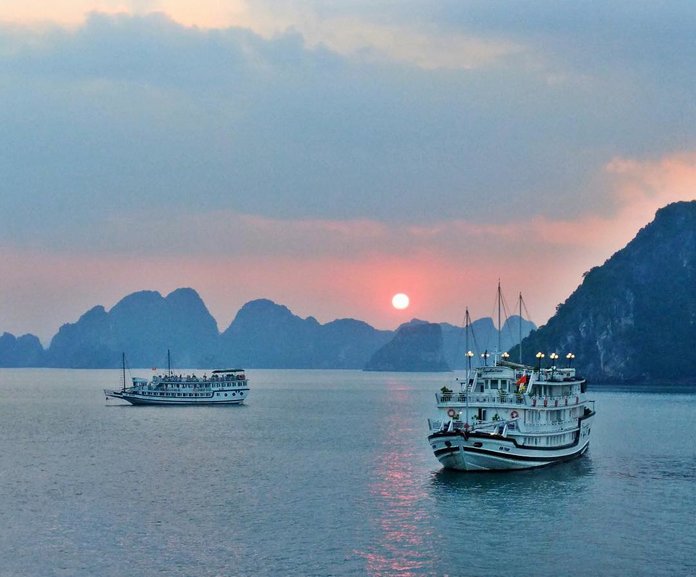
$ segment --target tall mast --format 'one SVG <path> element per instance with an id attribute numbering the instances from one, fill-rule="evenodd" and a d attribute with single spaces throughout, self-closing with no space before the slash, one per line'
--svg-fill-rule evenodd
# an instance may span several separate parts
<path id="1" fill-rule="evenodd" d="M 467 353 L 470 349 L 469 348 L 469 338 L 470 322 L 470 318 L 469 314 L 468 307 L 466 307 L 465 312 L 465 349 Z"/>
<path id="2" fill-rule="evenodd" d="M 122 391 L 125 391 L 126 387 L 126 383 L 125 364 L 125 352 L 122 352 Z"/>
<path id="3" fill-rule="evenodd" d="M 519 342 L 519 363 L 522 364 L 522 302 L 523 304 L 522 298 L 522 294 L 520 291 L 519 296 Z"/>
<path id="4" fill-rule="evenodd" d="M 498 306 L 498 342 L 497 351 L 499 355 L 501 352 L 501 309 L 502 295 L 501 291 L 500 278 L 498 284 L 498 292 L 497 296 Z"/>
<path id="5" fill-rule="evenodd" d="M 469 384 L 471 377 L 471 358 L 473 355 L 469 347 L 469 334 L 471 330 L 471 320 L 469 312 L 466 306 L 465 315 L 465 342 L 467 365 L 466 381 L 467 393 L 469 389 Z M 467 404 L 468 402 L 468 396 L 467 398 Z M 468 404 L 467 407 L 468 410 Z M 468 422 L 468 416 L 467 419 Z"/>
<path id="6" fill-rule="evenodd" d="M 172 377 L 171 376 L 172 372 L 171 371 L 171 364 L 170 351 L 168 348 L 168 376 Z"/>

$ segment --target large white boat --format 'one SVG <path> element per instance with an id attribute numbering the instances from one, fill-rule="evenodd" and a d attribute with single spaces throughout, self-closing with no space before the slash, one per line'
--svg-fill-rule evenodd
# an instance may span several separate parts
<path id="1" fill-rule="evenodd" d="M 131 386 L 126 387 L 125 366 L 124 362 L 122 388 L 118 390 L 104 389 L 107 399 L 114 398 L 123 400 L 134 405 L 216 405 L 242 404 L 249 395 L 249 382 L 243 369 L 225 369 L 213 370 L 209 377 L 206 372 L 201 378 L 193 374 L 183 375 L 173 374 L 170 369 L 166 374 L 154 376 L 149 382 L 146 378 L 133 377 Z"/>
<path id="2" fill-rule="evenodd" d="M 494 355 L 492 366 L 486 365 L 489 357 L 487 350 L 482 355 L 485 365 L 472 369 L 471 362 L 474 352 L 467 350 L 468 371 L 465 378 L 457 381 L 454 391 L 444 386 L 436 396 L 438 416 L 429 420 L 429 443 L 436 457 L 445 468 L 466 471 L 523 469 L 543 466 L 581 456 L 589 447 L 591 427 L 595 413 L 594 401 L 587 399 L 586 380 L 576 374 L 576 369 L 570 366 L 575 356 L 571 353 L 566 353 L 567 367 L 558 367 L 559 354 L 553 353 L 547 355 L 551 365 L 542 369 L 543 352 L 536 353 L 537 363 L 536 368 L 509 361 L 507 353 Z M 466 315 L 467 329 L 471 328 L 468 310 Z M 499 304 L 503 297 L 498 286 Z"/>
<path id="3" fill-rule="evenodd" d="M 439 417 L 429 420 L 429 442 L 435 455 L 445 468 L 465 471 L 521 469 L 543 466 L 579 457 L 588 450 L 595 402 L 586 398 L 586 380 L 576 375 L 574 368 L 533 368 L 501 360 L 492 366 L 483 366 L 473 370 L 468 378 L 461 382 L 460 392 L 443 388 L 436 396 Z"/>

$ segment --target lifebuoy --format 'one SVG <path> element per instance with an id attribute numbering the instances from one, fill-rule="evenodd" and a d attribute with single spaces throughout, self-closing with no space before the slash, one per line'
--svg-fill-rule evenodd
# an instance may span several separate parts
<path id="1" fill-rule="evenodd" d="M 510 414 L 510 416 L 512 419 L 516 419 L 519 415 L 517 411 L 513 410 Z"/>
<path id="2" fill-rule="evenodd" d="M 454 417 L 456 415 L 456 411 L 454 409 L 450 408 L 451 409 L 448 409 L 447 413 L 449 417 Z"/>

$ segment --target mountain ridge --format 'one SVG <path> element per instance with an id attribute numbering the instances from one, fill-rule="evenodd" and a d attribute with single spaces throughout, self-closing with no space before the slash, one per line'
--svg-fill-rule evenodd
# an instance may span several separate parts
<path id="1" fill-rule="evenodd" d="M 513 360 L 518 360 L 517 334 L 531 332 L 522 342 L 523 362 L 536 365 L 535 352 L 551 353 L 574 353 L 581 372 L 592 381 L 621 383 L 696 382 L 696 295 L 696 200 L 670 204 L 657 212 L 653 221 L 642 228 L 626 246 L 584 275 L 581 285 L 558 307 L 555 315 L 539 330 L 518 317 L 510 317 L 499 336 L 489 316 L 472 322 L 478 341 L 466 344 L 463 327 L 437 322 L 442 339 L 434 332 L 421 343 L 424 348 L 434 346 L 432 358 L 454 370 L 465 366 L 464 349 L 495 351 L 499 337 L 502 349 L 508 348 Z M 15 336 L 7 332 L 0 336 L 0 367 L 29 367 L 108 368 L 118 366 L 122 350 L 127 352 L 131 366 L 163 366 L 169 348 L 178 367 L 207 368 L 231 364 L 254 368 L 364 368 L 376 352 L 396 338 L 404 327 L 432 324 L 415 318 L 394 331 L 376 329 L 357 319 L 338 319 L 322 325 L 314 317 L 300 318 L 285 306 L 264 298 L 247 302 L 222 333 L 195 289 L 182 287 L 164 297 L 156 291 L 139 291 L 126 296 L 108 311 L 100 304 L 89 309 L 74 322 L 62 325 L 46 350 L 34 335 Z M 407 359 L 398 360 L 398 347 L 387 347 L 393 352 L 381 359 L 381 366 L 395 368 L 406 367 Z"/>
<path id="2" fill-rule="evenodd" d="M 19 337 L 6 333 L 0 339 L 0 367 L 113 368 L 119 366 L 122 351 L 127 353 L 129 365 L 142 367 L 165 366 L 169 349 L 176 366 L 191 368 L 237 365 L 249 368 L 364 369 L 377 350 L 390 342 L 403 328 L 418 324 L 434 324 L 440 327 L 442 342 L 441 363 L 436 369 L 462 368 L 465 362 L 463 328 L 446 323 L 434 323 L 413 319 L 394 330 L 378 330 L 362 320 L 349 318 L 335 319 L 322 325 L 312 316 L 300 318 L 287 307 L 264 298 L 255 299 L 242 306 L 228 327 L 221 331 L 197 292 L 190 288 L 179 288 L 163 297 L 158 291 L 142 290 L 126 295 L 109 310 L 100 304 L 90 308 L 74 322 L 62 325 L 45 350 L 33 334 Z M 491 318 L 484 318 L 473 322 L 480 343 L 493 345 L 498 337 Z M 391 364 L 394 371 L 405 364 Z"/>

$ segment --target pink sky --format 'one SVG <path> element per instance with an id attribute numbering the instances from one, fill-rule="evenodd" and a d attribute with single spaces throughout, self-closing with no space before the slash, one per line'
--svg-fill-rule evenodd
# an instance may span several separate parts
<path id="1" fill-rule="evenodd" d="M 359 318 L 379 328 L 393 328 L 412 318 L 461 324 L 466 305 L 475 317 L 490 316 L 494 310 L 495 287 L 499 277 L 511 308 L 521 290 L 534 323 L 543 324 L 579 284 L 583 271 L 600 264 L 633 238 L 653 217 L 657 209 L 673 201 L 693 200 L 696 187 L 696 154 L 678 154 L 652 164 L 616 158 L 606 168 L 612 179 L 617 208 L 613 215 L 556 222 L 540 216 L 525 224 L 511 220 L 494 226 L 462 221 L 446 221 L 426 227 L 404 227 L 364 221 L 281 221 L 244 217 L 233 220 L 235 228 L 260 239 L 276 231 L 272 245 L 250 254 L 212 254 L 203 247 L 203 254 L 157 255 L 156 250 L 141 254 L 90 254 L 89 250 L 68 253 L 29 250 L 0 252 L 1 269 L 11 272 L 1 287 L 4 330 L 35 333 L 47 341 L 63 322 L 73 322 L 90 307 L 100 303 L 109 308 L 125 295 L 138 290 L 157 290 L 164 294 L 187 285 L 198 291 L 224 331 L 242 304 L 256 298 L 269 298 L 302 316 L 315 316 L 321 323 L 344 317 Z M 394 293 L 405 292 L 412 298 L 410 308 L 400 312 L 389 304 Z M 209 222 L 215 244 L 228 227 L 217 227 L 215 221 L 229 223 L 231 215 L 218 215 Z"/>

